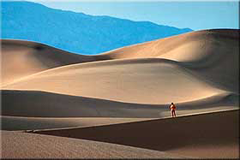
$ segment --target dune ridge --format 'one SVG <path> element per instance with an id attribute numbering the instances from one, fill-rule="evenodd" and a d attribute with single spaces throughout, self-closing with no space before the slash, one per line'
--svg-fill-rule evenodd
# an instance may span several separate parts
<path id="1" fill-rule="evenodd" d="M 69 65 L 65 67 L 62 67 L 43 72 L 29 77 L 17 82 L 3 87 L 6 90 L 37 90 L 71 95 L 76 96 L 85 96 L 93 98 L 97 98 L 134 103 L 150 103 L 154 104 L 165 103 L 172 101 L 176 103 L 189 101 L 203 98 L 226 92 L 226 91 L 217 88 L 197 78 L 190 72 L 173 61 L 161 59 L 155 59 L 141 59 L 121 60 L 117 60 L 101 62 L 95 62 L 84 64 Z M 179 92 L 173 92 L 177 88 Z M 160 96 L 164 94 L 166 96 Z"/>
<path id="2" fill-rule="evenodd" d="M 238 82 L 235 77 L 238 77 L 239 52 L 239 30 L 235 29 L 213 29 L 211 30 L 207 30 L 192 32 L 167 38 L 130 46 L 93 56 L 86 56 L 74 54 L 45 45 L 33 42 L 20 41 L 14 40 L 1 40 L 3 48 L 2 52 L 3 66 L 3 84 L 5 84 L 14 80 L 51 68 L 57 67 L 68 64 L 118 59 L 153 58 L 163 58 L 183 63 L 189 68 L 194 69 L 198 75 L 218 83 L 226 89 L 236 92 L 239 92 L 238 87 Z M 7 57 L 14 55 L 17 64 L 25 62 L 27 65 L 22 69 L 18 67 L 10 65 L 9 61 L 13 61 Z M 15 50 L 17 46 L 23 49 L 23 53 L 19 54 L 19 49 Z M 50 52 L 58 58 L 53 60 L 49 53 Z M 26 58 L 26 54 L 32 58 Z M 224 74 L 223 70 L 229 74 Z"/>
<path id="3" fill-rule="evenodd" d="M 52 68 L 76 63 L 87 62 L 95 60 L 94 57 L 75 54 L 42 44 L 36 42 L 19 40 L 4 40 L 6 39 L 0 41 L 2 46 L 1 50 L 2 74 L 2 85 L 8 84 L 17 79 L 39 72 Z"/>
<path id="4" fill-rule="evenodd" d="M 214 29 L 212 30 L 205 30 L 193 32 L 188 33 L 171 37 L 137 45 L 123 48 L 108 52 L 103 54 L 110 57 L 114 59 L 137 58 L 163 58 L 176 61 L 181 62 L 188 68 L 190 68 L 195 71 L 197 75 L 203 77 L 207 80 L 218 84 L 222 88 L 239 93 L 239 37 L 240 33 L 238 29 L 233 30 L 229 29 Z"/>
<path id="5" fill-rule="evenodd" d="M 200 45 L 205 45 L 206 48 L 211 46 L 215 47 L 222 43 L 222 44 L 230 42 L 234 42 L 234 45 L 238 44 L 239 34 L 239 30 L 235 29 L 213 29 L 211 30 L 204 30 L 191 32 L 162 39 L 157 40 L 139 44 L 125 47 L 104 53 L 97 56 L 99 57 L 104 56 L 111 57 L 111 59 L 134 58 L 154 58 L 158 57 L 163 58 L 184 62 L 190 62 L 200 60 L 210 55 L 208 54 L 213 54 L 213 52 L 219 51 L 223 52 L 221 50 L 216 48 L 210 48 L 209 52 L 204 52 L 207 50 L 199 50 Z M 199 43 L 194 46 L 195 48 L 190 47 L 183 52 L 184 45 L 188 45 L 192 43 L 190 42 Z M 194 55 L 190 54 L 194 51 L 191 49 L 196 49 Z M 211 43 L 219 40 L 219 44 Z M 176 51 L 181 47 L 181 52 Z M 223 49 L 228 51 L 228 48 Z M 232 51 L 236 52 L 233 48 Z M 209 43 L 206 43 L 206 39 Z"/>
<path id="6" fill-rule="evenodd" d="M 126 103 L 102 99 L 98 99 L 86 97 L 72 96 L 67 95 L 44 92 L 34 91 L 24 91 L 2 90 L 3 105 L 2 112 L 3 116 L 45 117 L 101 117 L 136 118 L 157 118 L 162 117 L 160 113 L 169 111 L 168 104 L 148 104 Z M 186 110 L 190 110 L 193 112 L 195 110 L 199 111 L 199 109 L 209 109 L 221 106 L 225 107 L 229 106 L 229 108 L 237 108 L 238 104 L 239 104 L 238 95 L 232 94 L 223 94 L 215 96 L 206 98 L 200 100 L 184 102 L 185 103 L 176 103 L 179 112 Z M 14 98 L 14 101 L 11 100 Z"/>
<path id="7" fill-rule="evenodd" d="M 1 85 L 3 130 L 12 130 L 12 132 L 1 132 L 8 140 L 3 142 L 3 158 L 14 158 L 18 157 L 29 158 L 36 157 L 59 158 L 58 152 L 63 151 L 60 157 L 107 158 L 125 157 L 150 158 L 168 158 L 174 156 L 180 157 L 184 155 L 188 157 L 215 158 L 234 158 L 239 157 L 238 132 L 239 124 L 239 30 L 219 29 L 192 32 L 176 36 L 121 48 L 94 56 L 86 56 L 74 54 L 45 45 L 34 42 L 11 40 L 1 40 L 2 46 L 2 81 Z M 177 106 L 177 118 L 170 118 L 168 105 L 173 101 Z M 60 146 L 50 152 L 46 148 L 54 148 L 56 143 Z M 25 130 L 38 134 L 21 133 Z M 31 154 L 26 154 L 23 150 L 30 150 Z M 9 148 L 20 152 L 13 153 Z M 112 154 L 106 153 L 109 147 Z M 80 151 L 72 146 L 79 146 Z M 24 140 L 34 141 L 31 144 Z M 31 150 L 37 147 L 41 148 L 38 150 Z M 88 146 L 93 152 L 83 146 Z M 129 148 L 130 145 L 138 148 Z M 129 154 L 128 149 L 133 151 Z M 45 136 L 39 134 L 50 134 Z M 104 144 L 106 142 L 115 144 Z M 13 130 L 20 130 L 18 133 Z M 68 148 L 62 144 L 67 144 Z M 37 142 L 40 146 L 36 146 Z"/>
<path id="8" fill-rule="evenodd" d="M 170 117 L 168 108 L 169 104 L 142 104 L 126 103 L 101 99 L 97 99 L 85 97 L 73 96 L 43 92 L 36 91 L 2 90 L 2 103 L 4 107 L 2 109 L 2 129 L 7 130 L 21 130 L 61 128 L 96 126 L 109 124 L 122 123 L 137 121 L 144 121 L 150 119 L 163 118 Z M 178 106 L 177 115 L 180 116 L 220 111 L 224 111 L 238 109 L 239 103 L 238 95 L 229 93 L 224 94 L 193 101 L 175 104 Z"/>
<path id="9" fill-rule="evenodd" d="M 80 139 L 84 139 L 132 146 L 156 150 L 164 151 L 168 153 L 177 153 L 181 155 L 186 155 L 195 157 L 210 158 L 235 158 L 239 156 L 239 109 L 234 111 L 228 111 L 204 114 L 181 117 L 156 120 L 152 120 L 140 122 L 135 122 L 93 127 L 79 128 L 56 130 L 42 130 L 36 131 L 36 133 L 50 135 Z M 186 150 L 180 148 L 191 148 Z M 122 134 L 118 134 L 120 130 Z M 212 153 L 208 153 L 210 149 Z M 213 146 L 219 147 L 217 149 Z M 205 146 L 207 149 L 203 149 Z M 215 125 L 219 123 L 220 125 Z"/>

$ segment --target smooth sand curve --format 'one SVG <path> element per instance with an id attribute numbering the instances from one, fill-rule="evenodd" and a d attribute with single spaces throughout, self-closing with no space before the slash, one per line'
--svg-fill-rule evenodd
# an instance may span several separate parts
<path id="1" fill-rule="evenodd" d="M 94 61 L 95 59 L 94 57 L 75 54 L 52 47 L 42 44 L 34 42 L 29 41 L 15 40 L 1 40 L 1 46 L 2 44 L 1 53 L 1 69 L 2 75 L 1 79 L 2 83 L 1 85 L 5 85 L 14 81 L 20 78 L 42 71 L 52 68 L 66 65 L 85 62 Z"/>
<path id="2" fill-rule="evenodd" d="M 2 40 L 2 72 L 3 70 L 2 79 L 4 85 L 23 77 L 51 68 L 73 63 L 77 63 L 118 59 L 152 58 L 164 58 L 184 63 L 187 66 L 195 70 L 202 78 L 217 84 L 225 89 L 236 92 L 238 92 L 239 52 L 239 30 L 235 29 L 214 29 L 212 30 L 207 30 L 192 32 L 171 37 L 145 43 L 129 46 L 98 55 L 94 56 L 86 56 L 68 53 L 68 52 L 59 50 L 55 48 L 34 42 L 11 40 Z"/>
<path id="3" fill-rule="evenodd" d="M 160 104 L 173 102 L 177 103 L 191 101 L 208 97 L 224 93 L 225 91 L 216 88 L 197 78 L 177 63 L 163 59 L 133 59 L 129 60 L 116 60 L 101 62 L 95 62 L 84 64 L 80 64 L 70 65 L 50 70 L 37 74 L 18 82 L 6 86 L 2 89 L 15 90 L 35 90 L 51 92 L 76 96 L 84 96 L 94 98 L 98 98 L 131 103 L 141 103 Z"/>
<path id="4" fill-rule="evenodd" d="M 128 158 L 161 158 L 165 159 L 181 157 L 184 158 L 184 157 L 177 154 L 170 154 L 162 152 L 139 148 L 107 143 L 76 139 L 59 137 L 54 136 L 38 135 L 25 133 L 15 132 L 1 131 L 1 140 L 2 144 L 0 150 L 1 148 L 1 158 L 8 159 L 48 159 L 52 158 L 63 159 L 75 158 L 80 159 L 88 159 L 119 158 L 123 159 Z"/>
<path id="5" fill-rule="evenodd" d="M 169 153 L 205 158 L 239 158 L 239 111 L 231 111 L 239 108 L 239 30 L 222 29 L 198 31 L 149 42 L 122 48 L 94 56 L 88 56 L 73 54 L 45 45 L 34 42 L 11 40 L 1 40 L 2 46 L 1 58 L 2 64 L 2 111 L 3 129 L 10 130 L 35 130 L 39 133 L 55 135 L 54 137 L 16 132 L 3 132 L 3 158 L 12 158 L 102 158 L 167 158 L 173 155 Z M 177 116 L 185 116 L 172 119 L 169 119 L 169 110 L 168 105 L 172 102 L 177 103 Z M 154 151 L 115 145 L 120 144 L 150 149 L 159 150 Z M 95 142 L 81 140 L 80 138 L 99 141 Z M 152 120 L 148 118 L 165 118 Z M 116 144 L 107 144 L 103 142 L 110 142 Z M 72 127 L 67 130 L 63 127 Z"/>
<path id="6" fill-rule="evenodd" d="M 239 158 L 239 110 L 234 111 L 229 111 L 196 115 L 192 116 L 146 121 L 142 122 L 136 122 L 104 126 L 59 130 L 37 131 L 37 133 L 51 135 L 66 137 L 78 138 L 120 144 L 163 151 L 170 153 L 172 152 L 188 156 L 192 156 L 204 158 Z"/>
<path id="7" fill-rule="evenodd" d="M 171 116 L 168 108 L 169 104 L 161 104 L 157 105 L 149 104 L 143 104 L 125 103 L 100 99 L 96 99 L 84 97 L 80 97 L 58 94 L 35 91 L 14 91 L 10 90 L 8 91 L 2 90 L 2 129 L 9 130 L 44 129 L 70 127 L 81 127 L 111 124 L 118 123 L 123 123 L 133 121 L 141 121 L 147 118 L 162 118 Z M 239 104 L 238 95 L 232 94 L 224 94 L 185 103 L 177 103 L 177 116 L 185 115 L 219 111 L 237 109 Z"/>

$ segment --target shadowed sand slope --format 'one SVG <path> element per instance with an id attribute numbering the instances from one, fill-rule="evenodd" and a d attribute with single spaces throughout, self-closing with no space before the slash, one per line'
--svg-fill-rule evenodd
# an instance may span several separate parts
<path id="1" fill-rule="evenodd" d="M 191 101 L 216 95 L 226 92 L 212 86 L 193 75 L 193 74 L 176 62 L 163 59 L 133 59 L 129 60 L 114 60 L 102 62 L 93 62 L 85 64 L 81 64 L 69 65 L 65 67 L 61 67 L 36 74 L 15 83 L 5 86 L 4 89 L 13 90 L 15 89 L 20 90 L 37 90 L 71 95 L 105 99 L 133 103 L 141 103 L 160 104 L 173 102 L 177 103 Z"/>
<path id="2" fill-rule="evenodd" d="M 141 121 L 153 119 L 155 118 L 126 118 L 106 117 L 79 117 L 81 118 L 73 117 L 57 117 L 59 118 L 53 117 L 29 117 L 9 116 L 2 116 L 1 119 L 2 127 L 1 125 L 2 130 L 13 131 L 20 131 L 46 129 L 59 129 L 77 127 L 84 127 L 97 126 L 113 124 L 117 124 L 131 122 Z"/>
<path id="3" fill-rule="evenodd" d="M 132 158 L 170 158 L 172 153 L 204 158 L 237 158 L 239 149 L 239 110 L 235 111 L 239 106 L 239 30 L 205 30 L 180 35 L 168 38 L 122 48 L 95 56 L 86 56 L 69 53 L 55 48 L 33 42 L 10 40 L 2 40 L 2 96 L 2 119 L 3 129 L 10 130 L 35 130 L 39 133 L 53 135 L 51 136 L 11 132 L 3 132 L 2 140 L 3 158 Z M 176 103 L 178 118 L 169 118 L 169 105 L 172 102 Z M 116 145 L 117 144 L 146 148 L 142 149 Z M 159 151 L 149 151 L 144 149 L 151 149 Z M 102 142 L 108 142 L 116 144 L 107 144 Z M 102 141 L 100 142 L 93 142 L 89 140 Z M 37 129 L 53 129 L 51 130 L 39 130 Z M 159 152 L 164 150 L 170 153 Z M 62 127 L 72 127 L 67 129 Z"/>
<path id="4" fill-rule="evenodd" d="M 147 120 L 145 118 L 162 118 L 171 116 L 168 108 L 169 104 L 161 104 L 157 105 L 147 104 L 124 103 L 120 102 L 107 100 L 73 96 L 35 91 L 22 91 L 2 90 L 2 129 L 7 130 L 48 129 L 53 128 L 76 127 L 82 127 L 130 122 Z M 229 110 L 237 109 L 239 104 L 238 95 L 230 94 L 223 94 L 195 101 L 191 101 L 184 103 L 178 103 L 176 104 L 178 108 L 177 113 L 178 116 L 196 114 L 210 112 Z"/>
<path id="5" fill-rule="evenodd" d="M 182 117 L 166 119 L 154 120 L 113 125 L 93 127 L 60 130 L 38 131 L 36 133 L 51 135 L 66 137 L 78 138 L 120 144 L 163 151 L 172 152 L 188 156 L 194 156 L 204 158 L 204 157 L 211 158 L 235 158 L 239 157 L 239 110 L 235 111 L 231 111 L 211 113 L 200 115 Z M 189 148 L 185 150 L 184 148 Z"/>
<path id="6" fill-rule="evenodd" d="M 239 30 L 224 29 L 220 30 L 217 29 L 213 30 L 207 30 L 192 32 L 167 38 L 149 42 L 137 45 L 126 47 L 119 49 L 103 54 L 113 59 L 132 58 L 164 58 L 184 63 L 188 68 L 194 69 L 198 76 L 207 80 L 212 81 L 220 87 L 231 91 L 238 92 L 239 78 Z"/>
<path id="7" fill-rule="evenodd" d="M 98 56 L 107 56 L 112 59 L 133 58 L 154 58 L 159 57 L 184 62 L 189 62 L 198 61 L 208 57 L 215 52 L 221 52 L 217 54 L 227 54 L 226 52 L 232 51 L 234 55 L 237 51 L 237 46 L 239 42 L 239 30 L 235 29 L 214 29 L 212 30 L 208 30 L 196 31 L 183 34 L 153 41 L 121 48 L 111 51 L 104 53 Z"/>
<path id="8" fill-rule="evenodd" d="M 156 105 L 148 104 L 143 104 L 125 103 L 114 101 L 107 100 L 73 96 L 43 92 L 33 91 L 6 91 L 2 90 L 2 116 L 11 116 L 34 117 L 117 117 L 122 118 L 130 117 L 141 118 L 154 118 L 165 117 L 169 115 L 169 104 L 160 104 Z M 230 94 L 223 94 L 216 96 L 207 98 L 196 101 L 190 101 L 186 103 L 177 103 L 178 111 L 180 115 L 180 113 L 185 114 L 189 111 L 195 113 L 206 110 L 217 110 L 218 107 L 222 106 L 226 108 L 227 106 L 231 109 L 237 108 L 238 104 L 238 95 Z"/>
<path id="9" fill-rule="evenodd" d="M 239 30 L 223 29 L 221 30 L 216 29 L 212 30 L 206 30 L 193 32 L 158 40 L 140 44 L 126 47 L 98 55 L 94 56 L 86 56 L 73 54 L 63 51 L 44 45 L 33 42 L 20 41 L 14 40 L 2 40 L 2 69 L 3 84 L 10 82 L 31 74 L 51 68 L 68 64 L 94 61 L 118 59 L 155 58 L 164 58 L 180 62 L 193 71 L 198 77 L 218 86 L 219 87 L 231 91 L 238 92 L 239 76 Z"/>
<path id="10" fill-rule="evenodd" d="M 67 138 L 51 136 L 30 134 L 26 133 L 15 132 L 1 131 L 1 140 L 2 144 L 0 150 L 1 148 L 1 158 L 6 158 L 10 159 L 17 158 L 17 159 L 24 158 L 32 159 L 37 158 L 59 158 L 63 159 L 76 158 L 80 159 L 85 158 L 89 159 L 90 158 L 94 158 L 98 159 L 103 158 L 161 158 L 165 159 L 182 157 L 178 155 L 144 149 L 126 146 L 114 144 L 105 143 L 101 142 L 97 142 L 86 140 Z"/>
<path id="11" fill-rule="evenodd" d="M 52 68 L 70 64 L 92 61 L 94 59 L 93 57 L 74 54 L 54 48 L 46 45 L 28 41 L 12 40 L 1 40 L 2 48 L 1 54 L 2 76 L 2 85 L 6 84 L 23 77 L 32 74 L 45 70 Z"/>

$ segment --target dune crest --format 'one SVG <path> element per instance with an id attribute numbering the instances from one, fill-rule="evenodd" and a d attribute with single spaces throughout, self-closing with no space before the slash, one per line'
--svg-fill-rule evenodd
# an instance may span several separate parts
<path id="1" fill-rule="evenodd" d="M 238 93 L 239 91 L 239 39 L 240 31 L 237 29 L 214 29 L 212 30 L 207 30 L 192 32 L 158 40 L 140 44 L 126 47 L 105 53 L 99 56 L 107 56 L 113 59 L 145 58 L 163 58 L 180 62 L 184 64 L 189 68 L 193 69 L 197 74 L 207 80 L 212 82 L 218 86 L 223 89 L 229 90 Z"/>
<path id="2" fill-rule="evenodd" d="M 159 118 L 166 117 L 169 113 L 168 103 L 156 104 L 149 104 L 127 103 L 102 99 L 98 99 L 86 97 L 64 95 L 45 92 L 33 91 L 21 91 L 3 90 L 2 93 L 3 100 L 2 103 L 3 104 L 2 113 L 3 116 L 38 117 L 44 117 L 49 118 L 53 117 L 59 118 L 63 117 L 67 118 L 72 117 L 107 117 L 130 118 Z M 233 94 L 224 94 L 215 96 L 202 99 L 195 101 L 189 101 L 186 103 L 177 103 L 179 115 L 189 112 L 192 113 L 197 113 L 202 110 L 202 111 L 207 110 L 205 111 L 216 110 L 220 105 L 223 108 L 236 109 L 238 105 L 237 95 Z"/>
<path id="3" fill-rule="evenodd" d="M 49 69 L 61 66 L 78 63 L 83 63 L 95 61 L 101 61 L 119 59 L 154 58 L 162 58 L 182 63 L 188 68 L 195 71 L 197 75 L 222 89 L 238 93 L 239 61 L 239 30 L 223 29 L 216 29 L 212 30 L 207 30 L 192 32 L 167 38 L 130 46 L 93 56 L 86 56 L 74 54 L 41 44 L 33 42 L 13 40 L 2 40 L 2 85 L 5 85 L 24 77 Z"/>
<path id="4" fill-rule="evenodd" d="M 176 103 L 191 101 L 223 93 L 225 92 L 210 85 L 198 79 L 180 65 L 174 62 L 162 59 L 132 59 L 130 60 L 119 60 L 71 65 L 54 69 L 34 75 L 15 83 L 5 86 L 4 89 L 23 90 L 35 90 L 66 94 L 76 96 L 83 96 L 133 103 L 145 103 L 156 104 L 169 103 L 173 101 Z"/>
<path id="5" fill-rule="evenodd" d="M 2 48 L 1 55 L 2 61 L 1 59 L 2 67 L 2 85 L 4 85 L 11 82 L 23 77 L 39 72 L 52 68 L 66 65 L 71 64 L 85 62 L 92 61 L 93 57 L 74 54 L 55 48 L 42 44 L 34 42 L 29 41 L 15 40 L 1 40 Z"/>
<path id="6" fill-rule="evenodd" d="M 239 133 L 239 109 L 234 111 L 229 111 L 212 113 L 189 116 L 180 117 L 173 119 L 172 118 L 159 120 L 152 120 L 140 122 L 134 122 L 122 124 L 117 124 L 101 126 L 81 128 L 61 129 L 41 131 L 37 131 L 37 133 L 64 137 L 69 137 L 79 139 L 84 139 L 119 144 L 156 150 L 163 151 L 167 153 L 175 153 L 187 156 L 207 158 L 235 158 L 239 156 L 239 141 L 238 137 Z M 220 124 L 222 125 L 215 125 Z"/>
<path id="7" fill-rule="evenodd" d="M 3 157 L 10 158 L 24 158 L 35 157 L 58 158 L 58 152 L 69 158 L 122 158 L 167 158 L 172 157 L 171 153 L 189 156 L 205 158 L 234 158 L 239 157 L 238 151 L 239 103 L 239 30 L 221 29 L 193 32 L 154 41 L 130 46 L 93 56 L 84 56 L 67 52 L 45 45 L 33 42 L 13 40 L 2 40 L 2 85 L 1 89 L 2 99 L 2 122 L 4 130 L 30 130 L 34 133 L 54 135 L 54 137 L 26 133 L 8 132 L 3 132 Z M 177 118 L 170 118 L 169 105 L 173 101 L 177 107 Z M 130 146 L 121 146 L 115 144 L 129 145 Z M 102 142 L 115 143 L 113 144 L 106 144 Z M 101 142 L 92 142 L 88 140 L 93 140 Z M 46 148 L 52 149 L 51 153 Z M 144 149 L 159 150 L 152 151 Z M 46 152 L 48 156 L 42 155 Z M 141 148 L 128 147 L 133 146 Z"/>

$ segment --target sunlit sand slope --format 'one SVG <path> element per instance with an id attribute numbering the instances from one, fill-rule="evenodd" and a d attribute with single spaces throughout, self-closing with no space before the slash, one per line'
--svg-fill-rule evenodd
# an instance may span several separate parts
<path id="1" fill-rule="evenodd" d="M 35 90 L 52 92 L 76 96 L 80 96 L 113 100 L 124 102 L 137 103 L 143 103 L 160 104 L 173 102 L 177 103 L 191 101 L 204 98 L 223 93 L 225 92 L 214 87 L 203 81 L 176 62 L 162 59 L 134 59 L 130 60 L 119 60 L 71 65 L 50 70 L 28 77 L 22 80 L 4 87 L 4 89 L 31 90 Z"/>
<path id="2" fill-rule="evenodd" d="M 192 32 L 154 41 L 126 47 L 114 50 L 109 52 L 94 56 L 86 56 L 68 53 L 68 52 L 59 50 L 39 43 L 14 40 L 2 40 L 2 83 L 4 85 L 18 79 L 43 70 L 68 64 L 96 61 L 119 59 L 152 58 L 164 58 L 180 62 L 189 68 L 195 71 L 199 78 L 212 82 L 219 87 L 231 91 L 238 92 L 239 76 L 239 30 L 223 29 L 221 30 L 216 29 L 212 30 L 207 30 Z"/>
<path id="3" fill-rule="evenodd" d="M 111 158 L 158 158 L 162 159 L 177 158 L 179 157 L 184 158 L 184 157 L 177 154 L 170 154 L 162 152 L 139 148 L 107 143 L 76 139 L 59 137 L 54 136 L 38 135 L 25 133 L 15 132 L 1 131 L 1 140 L 2 144 L 0 147 L 1 151 L 1 158 L 14 159 L 24 159 L 47 158 L 70 159 L 68 158 L 83 159 L 87 159 L 92 158 L 96 159 Z"/>
<path id="4" fill-rule="evenodd" d="M 206 59 L 210 56 L 211 57 L 228 55 L 228 57 L 230 53 L 233 57 L 237 52 L 239 41 L 239 30 L 235 29 L 215 29 L 209 30 L 196 31 L 183 34 L 166 38 L 139 44 L 125 47 L 104 53 L 98 56 L 107 56 L 113 59 L 130 58 L 154 58 L 158 57 L 165 58 L 182 62 L 195 62 L 200 61 Z"/>
<path id="5" fill-rule="evenodd" d="M 91 61 L 92 57 L 74 54 L 54 48 L 46 45 L 28 41 L 12 40 L 1 40 L 2 49 L 1 52 L 1 63 L 2 77 L 1 81 L 3 86 L 4 85 L 18 79 L 28 75 L 52 68 L 70 64 L 78 63 L 82 62 Z"/>
<path id="6" fill-rule="evenodd" d="M 1 64 L 2 68 L 2 85 L 1 89 L 2 107 L 1 117 L 2 121 L 2 129 L 9 130 L 33 130 L 37 133 L 55 135 L 48 136 L 15 132 L 2 132 L 2 158 L 165 158 L 173 158 L 172 153 L 176 154 L 179 159 L 182 155 L 205 158 L 239 158 L 239 46 L 239 30 L 206 30 L 193 32 L 172 37 L 122 48 L 95 56 L 86 56 L 74 54 L 41 44 L 32 42 L 13 40 L 2 40 Z M 168 106 L 173 101 L 177 107 L 177 118 L 168 118 L 170 115 Z M 109 142 L 114 144 L 107 144 L 102 142 Z M 94 142 L 88 140 L 102 141 Z M 120 146 L 116 144 L 128 145 Z M 157 151 L 145 150 L 152 149 Z M 128 147 L 133 146 L 140 148 Z"/>
<path id="7" fill-rule="evenodd" d="M 190 67 L 196 71 L 198 75 L 207 80 L 212 81 L 220 87 L 236 92 L 238 92 L 239 78 L 239 30 L 223 29 L 221 30 L 217 29 L 212 30 L 207 30 L 192 32 L 150 42 L 132 46 L 126 47 L 105 53 L 101 56 L 106 56 L 112 59 L 133 58 L 164 58 L 176 61 L 181 62 Z"/>

